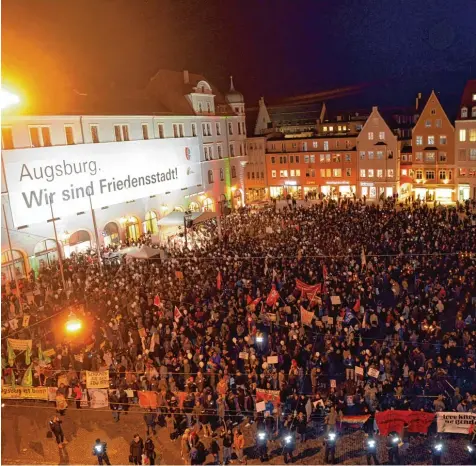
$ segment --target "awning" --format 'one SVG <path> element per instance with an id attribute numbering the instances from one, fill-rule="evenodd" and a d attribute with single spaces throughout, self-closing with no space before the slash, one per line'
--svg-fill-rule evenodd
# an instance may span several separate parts
<path id="1" fill-rule="evenodd" d="M 400 184 L 405 184 L 407 183 L 412 184 L 413 182 L 413 178 L 409 176 L 401 176 L 400 179 Z"/>
<path id="2" fill-rule="evenodd" d="M 200 214 L 197 218 L 193 219 L 193 225 L 197 225 L 205 222 L 209 220 L 213 219 L 217 217 L 217 214 L 214 212 L 207 211 L 209 212 L 204 212 Z"/>
<path id="3" fill-rule="evenodd" d="M 138 259 L 150 259 L 156 256 L 160 255 L 161 250 L 152 248 L 146 245 L 143 245 L 139 248 L 130 248 L 134 250 L 132 250 L 127 253 L 127 257 L 130 257 Z"/>
<path id="4" fill-rule="evenodd" d="M 186 214 L 184 212 L 174 211 L 160 219 L 157 223 L 161 226 L 184 226 L 184 219 Z M 190 215 L 190 219 L 194 220 L 203 214 L 199 212 L 192 212 Z"/>

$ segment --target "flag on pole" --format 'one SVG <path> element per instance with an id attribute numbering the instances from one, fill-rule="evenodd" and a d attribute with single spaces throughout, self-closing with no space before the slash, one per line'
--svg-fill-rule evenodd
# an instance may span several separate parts
<path id="1" fill-rule="evenodd" d="M 28 345 L 25 352 L 25 363 L 28 365 L 30 365 L 31 361 L 31 349 L 29 345 Z"/>
<path id="2" fill-rule="evenodd" d="M 217 277 L 216 280 L 216 285 L 218 290 L 221 290 L 222 288 L 222 278 L 221 271 L 218 271 Z"/>
<path id="3" fill-rule="evenodd" d="M 253 301 L 250 295 L 248 295 L 250 294 L 246 295 L 246 301 L 247 305 L 250 305 Z"/>
<path id="4" fill-rule="evenodd" d="M 252 306 L 256 306 L 261 300 L 263 298 L 259 297 L 257 298 L 251 302 L 251 304 Z"/>
<path id="5" fill-rule="evenodd" d="M 366 267 L 367 262 L 366 261 L 366 257 L 363 245 L 362 247 L 361 256 L 361 262 L 362 268 Z"/>
<path id="6" fill-rule="evenodd" d="M 159 295 L 157 294 L 154 298 L 154 306 L 159 307 L 161 307 L 161 301 Z"/>
<path id="7" fill-rule="evenodd" d="M 176 306 L 175 305 L 174 312 L 174 319 L 177 321 L 183 316 L 178 307 Z"/>
<path id="8" fill-rule="evenodd" d="M 303 307 L 301 305 L 300 309 L 301 315 L 301 320 L 302 324 L 306 325 L 311 326 L 314 316 L 313 312 L 308 311 Z"/>
<path id="9" fill-rule="evenodd" d="M 296 288 L 301 291 L 301 294 L 305 293 L 309 296 L 310 293 L 313 299 L 316 293 L 321 293 L 321 288 L 322 288 L 321 284 L 311 285 L 309 285 L 302 281 L 298 279 L 296 279 Z"/>
<path id="10" fill-rule="evenodd" d="M 279 293 L 276 289 L 276 287 L 273 283 L 272 288 L 267 298 L 266 303 L 267 305 L 271 306 L 275 305 L 277 301 L 279 298 Z"/>
<path id="11" fill-rule="evenodd" d="M 355 312 L 359 312 L 360 310 L 361 304 L 360 299 L 357 299 L 353 307 L 353 309 Z"/>
<path id="12" fill-rule="evenodd" d="M 30 387 L 33 385 L 32 374 L 32 365 L 29 365 L 28 369 L 26 370 L 21 382 L 21 385 Z"/>
<path id="13" fill-rule="evenodd" d="M 324 263 L 322 267 L 323 279 L 326 280 L 327 280 L 328 275 L 328 271 L 327 268 L 325 264 Z"/>
<path id="14" fill-rule="evenodd" d="M 13 366 L 15 358 L 15 354 L 7 338 L 7 352 L 8 364 L 10 367 Z"/>

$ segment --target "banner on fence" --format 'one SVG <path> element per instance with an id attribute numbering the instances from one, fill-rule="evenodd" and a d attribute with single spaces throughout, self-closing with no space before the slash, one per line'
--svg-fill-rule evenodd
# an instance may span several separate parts
<path id="1" fill-rule="evenodd" d="M 86 371 L 86 388 L 109 388 L 109 371 Z"/>
<path id="2" fill-rule="evenodd" d="M 32 348 L 32 340 L 28 340 L 14 339 L 8 338 L 7 341 L 11 348 L 12 349 L 16 351 L 24 351 L 28 348 L 26 347 Z"/>
<path id="3" fill-rule="evenodd" d="M 3 385 L 1 391 L 1 395 L 2 399 L 25 399 L 48 400 L 48 389 L 45 387 L 28 387 L 16 386 L 18 387 L 7 386 Z"/>
<path id="4" fill-rule="evenodd" d="M 370 415 L 344 415 L 346 416 L 342 416 L 341 422 L 343 423 L 357 425 L 361 426 L 362 425 L 370 418 Z"/>
<path id="5" fill-rule="evenodd" d="M 407 424 L 407 432 L 412 433 L 417 433 L 426 434 L 430 425 L 433 422 L 435 414 L 418 411 L 409 411 L 387 410 L 387 411 L 376 413 L 376 419 L 380 434 L 385 436 L 394 431 L 398 432 L 401 436 L 403 433 L 404 425 Z"/>
<path id="6" fill-rule="evenodd" d="M 271 390 L 257 389 L 256 392 L 256 402 L 265 401 L 269 401 L 273 403 L 274 404 L 279 405 L 280 401 L 279 391 Z"/>
<path id="7" fill-rule="evenodd" d="M 90 404 L 91 408 L 107 408 L 109 403 L 108 402 L 108 389 L 88 388 L 88 393 L 90 400 Z"/>
<path id="8" fill-rule="evenodd" d="M 468 434 L 470 430 L 476 423 L 476 414 L 459 412 L 436 412 L 437 418 L 437 431 L 441 433 L 451 433 Z"/>
<path id="9" fill-rule="evenodd" d="M 139 403 L 140 407 L 145 408 L 149 408 L 156 409 L 158 405 L 157 396 L 157 392 L 151 391 L 138 391 Z"/>

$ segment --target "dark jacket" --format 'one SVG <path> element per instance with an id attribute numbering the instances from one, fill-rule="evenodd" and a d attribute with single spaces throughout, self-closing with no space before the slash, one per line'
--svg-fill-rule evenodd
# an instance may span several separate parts
<path id="1" fill-rule="evenodd" d="M 56 421 L 50 421 L 49 424 L 51 430 L 55 435 L 59 435 L 62 434 L 62 425 L 61 427 L 62 421 L 60 420 Z"/>
<path id="2" fill-rule="evenodd" d="M 143 453 L 144 449 L 144 443 L 141 437 L 139 440 L 140 441 L 136 442 L 133 439 L 130 445 L 130 455 L 136 458 L 140 459 Z"/>

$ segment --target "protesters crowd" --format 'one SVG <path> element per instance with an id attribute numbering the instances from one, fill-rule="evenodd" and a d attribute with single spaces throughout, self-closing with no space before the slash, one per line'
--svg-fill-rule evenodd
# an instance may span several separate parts
<path id="1" fill-rule="evenodd" d="M 222 219 L 220 235 L 213 220 L 201 229 L 200 242 L 187 249 L 176 243 L 167 248 L 164 259 L 104 261 L 101 267 L 97 260 L 82 254 L 64 261 L 65 290 L 58 266 L 46 268 L 22 285 L 22 307 L 15 294 L 2 289 L 2 382 L 20 385 L 27 367 L 24 354 L 19 354 L 12 363 L 7 359 L 6 337 L 33 340 L 32 363 L 33 386 L 57 386 L 59 375 L 68 378 L 57 390 L 73 397 L 80 409 L 86 371 L 110 371 L 110 406 L 116 420 L 138 402 L 138 390 L 158 392 L 158 408 L 144 413 L 148 436 L 160 425 L 167 429 L 171 440 L 180 442 L 182 457 L 193 464 L 202 464 L 207 452 L 202 438 L 210 438 L 209 452 L 230 462 L 232 447 L 243 462 L 244 430 L 254 421 L 271 435 L 283 429 L 297 433 L 302 441 L 325 430 L 337 430 L 344 416 L 355 416 L 389 409 L 406 410 L 476 412 L 476 229 L 469 214 L 450 207 L 431 208 L 419 204 L 399 206 L 392 201 L 376 206 L 348 200 L 257 211 L 243 209 Z M 58 325 L 71 309 L 85 324 L 79 337 L 66 336 Z M 280 402 L 257 412 L 256 389 L 278 391 Z M 296 285 L 296 280 L 321 287 L 317 292 L 304 293 Z M 314 313 L 307 326 L 301 320 L 302 310 Z M 21 328 L 22 312 L 30 315 L 29 327 Z M 375 428 L 372 416 L 364 428 L 370 432 Z M 17 330 L 10 325 L 12 318 L 20 321 Z M 42 353 L 51 347 L 56 351 L 47 357 Z M 269 356 L 277 356 L 277 363 L 268 363 Z M 27 304 L 26 293 L 34 295 Z"/>

